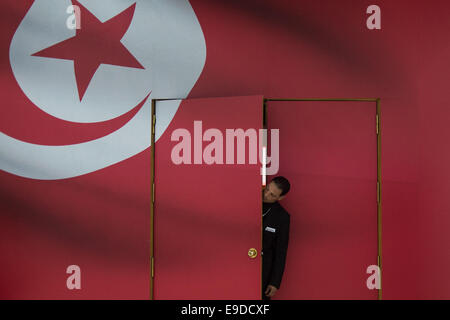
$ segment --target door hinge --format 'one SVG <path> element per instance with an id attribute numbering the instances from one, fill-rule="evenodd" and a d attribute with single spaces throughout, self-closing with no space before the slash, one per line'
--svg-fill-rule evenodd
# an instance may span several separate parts
<path id="1" fill-rule="evenodd" d="M 157 116 L 153 115 L 152 124 L 152 131 L 154 135 L 155 133 L 155 129 L 156 117 Z"/>
<path id="2" fill-rule="evenodd" d="M 377 202 L 379 205 L 380 201 L 380 184 L 378 180 L 377 182 Z"/>
<path id="3" fill-rule="evenodd" d="M 379 126 L 379 116 L 377 113 L 376 118 L 376 134 L 378 135 L 380 130 L 378 129 L 380 129 Z"/>
<path id="4" fill-rule="evenodd" d="M 151 278 L 154 278 L 154 257 L 151 257 Z"/>

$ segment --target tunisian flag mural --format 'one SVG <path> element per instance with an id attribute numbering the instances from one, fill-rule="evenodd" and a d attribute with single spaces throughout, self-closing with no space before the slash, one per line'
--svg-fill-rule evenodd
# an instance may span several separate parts
<path id="1" fill-rule="evenodd" d="M 382 187 L 383 299 L 409 299 L 450 298 L 449 255 L 450 231 L 450 169 L 448 88 L 450 69 L 448 1 L 417 2 L 405 1 L 370 1 L 206 0 L 3 0 L 0 5 L 0 289 L 0 299 L 50 298 L 71 299 L 150 299 L 150 222 L 151 100 L 161 98 L 173 99 L 262 95 L 267 98 L 380 98 L 382 146 L 381 161 Z M 81 290 L 67 290 L 67 267 L 78 265 L 81 271 Z M 366 9 L 375 3 L 379 8 L 379 28 L 369 28 L 367 23 L 372 14 Z M 175 108 L 165 118 L 162 128 L 177 127 L 177 113 Z M 332 266 L 323 272 L 334 272 Z"/>

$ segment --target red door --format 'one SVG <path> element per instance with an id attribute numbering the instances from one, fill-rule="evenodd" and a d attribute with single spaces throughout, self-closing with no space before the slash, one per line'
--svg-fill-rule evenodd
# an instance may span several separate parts
<path id="1" fill-rule="evenodd" d="M 377 170 L 376 107 L 374 102 L 305 102 L 267 101 L 267 120 L 269 129 L 278 128 L 280 137 L 280 169 L 277 175 L 283 175 L 291 181 L 291 190 L 287 197 L 280 202 L 291 215 L 290 239 L 284 276 L 280 289 L 277 293 L 275 299 L 377 299 L 378 290 L 369 290 L 365 282 L 369 276 L 366 272 L 368 265 L 377 265 Z"/>
<path id="2" fill-rule="evenodd" d="M 260 299 L 261 203 L 261 180 L 259 163 L 250 163 L 249 151 L 250 141 L 246 140 L 245 164 L 237 164 L 238 148 L 237 140 L 234 146 L 234 164 L 226 162 L 226 129 L 250 129 L 256 132 L 262 127 L 263 115 L 263 96 L 251 96 L 249 97 L 215 98 L 160 101 L 156 102 L 156 131 L 155 160 L 154 248 L 154 299 Z M 223 154 L 216 158 L 216 162 L 208 164 L 201 157 L 202 151 L 204 156 L 209 144 L 219 136 L 200 142 L 207 129 L 216 129 L 223 134 Z M 182 152 L 175 147 L 182 141 L 181 134 L 187 132 L 191 134 L 190 151 L 185 148 Z M 177 156 L 187 156 L 184 152 L 191 153 L 191 164 L 182 163 L 175 164 L 181 158 L 173 157 L 174 149 Z M 257 250 L 257 258 L 250 258 L 248 252 L 252 248 Z M 197 125 L 195 130 L 194 121 L 201 121 L 201 131 Z M 217 163 L 219 158 L 223 158 L 223 164 Z M 172 135 L 179 137 L 172 141 Z"/>

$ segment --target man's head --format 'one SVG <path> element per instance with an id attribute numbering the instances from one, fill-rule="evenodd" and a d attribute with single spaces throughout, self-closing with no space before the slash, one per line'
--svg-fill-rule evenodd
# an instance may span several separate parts
<path id="1" fill-rule="evenodd" d="M 280 176 L 273 178 L 269 184 L 267 184 L 263 194 L 263 202 L 268 203 L 273 203 L 280 200 L 284 198 L 284 196 L 288 193 L 290 189 L 290 185 L 289 181 L 285 178 L 281 176 Z"/>

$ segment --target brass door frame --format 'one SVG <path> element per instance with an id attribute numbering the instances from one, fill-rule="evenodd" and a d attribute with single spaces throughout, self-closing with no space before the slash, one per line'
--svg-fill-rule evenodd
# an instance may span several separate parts
<path id="1" fill-rule="evenodd" d="M 150 300 L 154 300 L 154 212 L 155 190 L 155 178 L 154 180 L 155 172 L 155 135 L 156 113 L 156 101 L 179 100 L 183 100 L 186 98 L 162 98 L 160 99 L 152 99 L 151 104 L 151 165 L 151 192 L 150 197 L 151 201 L 150 216 Z"/>
<path id="2" fill-rule="evenodd" d="M 156 99 L 152 99 L 151 106 L 151 158 L 150 162 L 151 168 L 151 192 L 150 196 L 151 198 L 150 221 L 150 300 L 154 300 L 154 293 L 153 295 L 154 287 L 154 202 L 155 198 L 154 194 L 155 190 L 155 182 L 154 178 L 155 174 L 155 134 L 156 112 Z"/>

